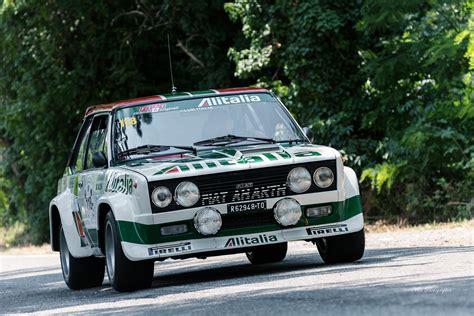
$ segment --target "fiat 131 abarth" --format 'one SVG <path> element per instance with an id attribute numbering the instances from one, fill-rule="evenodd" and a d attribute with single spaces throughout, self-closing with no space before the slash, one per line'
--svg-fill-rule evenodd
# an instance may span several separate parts
<path id="1" fill-rule="evenodd" d="M 300 127 L 278 98 L 268 90 L 257 88 L 241 88 L 179 93 L 136 99 L 89 107 L 71 153 L 63 176 L 58 182 L 57 196 L 52 199 L 49 210 L 52 250 L 59 251 L 63 277 L 69 289 L 82 289 L 101 285 L 106 271 L 112 287 L 118 291 L 131 291 L 151 286 L 155 262 L 167 259 L 203 258 L 244 252 L 251 264 L 262 264 L 282 261 L 286 257 L 288 241 L 305 241 L 314 243 L 325 263 L 351 262 L 360 259 L 364 252 L 364 224 L 357 177 L 353 170 L 345 166 L 338 151 L 329 147 L 312 144 L 311 130 Z"/>

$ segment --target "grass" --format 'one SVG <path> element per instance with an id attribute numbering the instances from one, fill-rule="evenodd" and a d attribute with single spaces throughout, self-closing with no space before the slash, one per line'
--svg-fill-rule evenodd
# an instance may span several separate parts
<path id="1" fill-rule="evenodd" d="M 14 224 L 8 227 L 0 227 L 0 250 L 9 248 L 13 246 L 25 245 L 28 243 L 23 236 L 25 235 L 25 225 L 16 221 Z"/>

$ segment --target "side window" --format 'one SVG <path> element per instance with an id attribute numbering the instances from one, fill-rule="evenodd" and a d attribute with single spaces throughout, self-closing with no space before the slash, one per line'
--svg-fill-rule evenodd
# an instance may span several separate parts
<path id="1" fill-rule="evenodd" d="M 102 115 L 94 118 L 91 128 L 89 140 L 87 149 L 86 158 L 86 164 L 85 169 L 93 168 L 93 164 L 92 159 L 94 153 L 98 152 L 102 152 L 107 156 L 106 139 L 107 133 L 107 129 L 108 115 Z"/>
<path id="2" fill-rule="evenodd" d="M 81 172 L 84 166 L 84 156 L 90 127 L 92 120 L 90 116 L 83 124 L 73 150 L 70 161 L 69 166 L 74 173 Z"/>

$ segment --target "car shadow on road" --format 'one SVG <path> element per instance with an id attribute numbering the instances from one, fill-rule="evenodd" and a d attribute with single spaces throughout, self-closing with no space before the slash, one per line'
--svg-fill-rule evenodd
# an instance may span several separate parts
<path id="1" fill-rule="evenodd" d="M 84 304 L 83 313 L 110 313 L 113 309 L 106 306 L 96 308 L 93 304 L 112 303 L 120 304 L 120 301 L 151 298 L 155 303 L 148 306 L 135 306 L 133 311 L 145 311 L 158 303 L 157 298 L 185 293 L 191 297 L 195 294 L 197 298 L 200 292 L 207 290 L 219 292 L 219 287 L 226 287 L 257 284 L 269 281 L 286 280 L 289 285 L 294 278 L 318 275 L 337 275 L 344 278 L 344 273 L 376 267 L 386 269 L 395 269 L 402 266 L 415 265 L 420 266 L 419 273 L 423 273 L 423 266 L 430 262 L 428 256 L 455 253 L 473 253 L 474 247 L 412 247 L 402 248 L 368 249 L 361 260 L 348 264 L 327 265 L 323 263 L 317 252 L 289 255 L 283 262 L 264 265 L 252 265 L 247 262 L 244 255 L 226 256 L 214 261 L 209 262 L 192 259 L 173 263 L 155 263 L 155 275 L 152 288 L 132 293 L 118 293 L 112 290 L 106 279 L 100 288 L 77 291 L 70 291 L 62 281 L 61 273 L 53 273 L 59 266 L 51 267 L 48 274 L 48 268 L 38 269 L 39 275 L 34 275 L 33 271 L 18 270 L 1 276 L 0 314 L 19 312 L 24 313 L 37 311 L 52 312 L 56 310 L 76 306 L 79 298 Z M 256 298 L 271 299 L 270 293 L 275 294 L 275 291 L 260 290 L 255 293 L 249 289 L 244 296 Z M 305 293 L 312 290 L 289 286 L 280 294 L 287 293 Z M 457 282 L 461 288 L 468 285 L 462 280 L 446 279 L 447 287 L 455 288 Z M 370 286 L 384 287 L 391 277 L 385 277 L 379 282 L 374 279 Z M 348 281 L 340 285 L 347 289 L 361 287 L 365 289 L 367 285 L 356 284 Z M 171 305 L 164 303 L 159 307 L 168 309 L 170 313 L 177 310 Z M 409 261 L 413 258 L 426 256 L 427 260 L 419 260 L 415 263 Z M 193 303 L 200 305 L 213 302 L 203 299 Z M 186 301 L 179 304 L 184 312 Z M 395 280 L 399 282 L 409 282 L 409 280 Z"/>
<path id="2" fill-rule="evenodd" d="M 474 247 L 417 247 L 415 248 L 402 248 L 372 249 L 366 250 L 362 259 L 358 261 L 348 264 L 335 264 L 329 265 L 324 263 L 316 253 L 288 257 L 283 262 L 270 264 L 258 265 L 252 265 L 245 261 L 238 263 L 234 261 L 230 262 L 220 262 L 209 265 L 201 264 L 197 267 L 192 267 L 187 271 L 177 269 L 164 274 L 160 273 L 159 262 L 155 266 L 155 275 L 153 287 L 162 288 L 177 286 L 188 284 L 228 280 L 232 284 L 231 280 L 255 276 L 261 276 L 261 279 L 274 279 L 276 274 L 282 274 L 278 276 L 281 280 L 287 277 L 292 278 L 309 274 L 323 274 L 348 272 L 373 266 L 379 266 L 384 263 L 384 268 L 392 268 L 411 265 L 407 263 L 403 263 L 403 258 L 407 257 L 411 258 L 428 254 L 440 253 L 461 252 L 470 252 L 474 251 Z M 422 265 L 429 262 L 415 263 L 414 265 Z M 292 272 L 291 275 L 285 276 L 287 272 Z"/>

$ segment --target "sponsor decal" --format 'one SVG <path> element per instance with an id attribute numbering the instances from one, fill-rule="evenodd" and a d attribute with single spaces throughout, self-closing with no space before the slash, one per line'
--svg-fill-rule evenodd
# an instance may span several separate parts
<path id="1" fill-rule="evenodd" d="M 214 97 L 206 98 L 202 99 L 198 106 L 199 107 L 213 106 L 229 104 L 233 104 L 255 102 L 260 102 L 261 100 L 259 96 L 255 95 L 234 95 L 236 96 L 223 97 L 225 96 L 219 97 Z"/>
<path id="2" fill-rule="evenodd" d="M 340 233 L 349 232 L 349 230 L 347 224 L 339 224 L 337 225 L 332 225 L 316 227 L 311 227 L 306 229 L 308 235 L 312 236 L 316 235 L 317 236 L 325 235 L 335 233 Z"/>
<path id="3" fill-rule="evenodd" d="M 229 238 L 226 243 L 224 247 L 227 248 L 235 247 L 240 246 L 253 245 L 264 244 L 278 241 L 278 239 L 276 235 L 271 235 L 261 234 L 254 237 L 250 237 L 238 236 Z"/>
<path id="4" fill-rule="evenodd" d="M 164 110 L 166 110 L 166 104 L 152 104 L 154 105 L 149 105 L 141 107 L 138 110 L 138 112 L 142 113 L 145 112 L 156 112 Z"/>
<path id="5" fill-rule="evenodd" d="M 92 188 L 89 183 L 87 186 L 86 186 L 84 198 L 85 196 L 85 202 L 86 208 L 88 211 L 92 211 L 94 209 L 93 192 Z"/>
<path id="6" fill-rule="evenodd" d="M 267 161 L 271 161 L 285 159 L 290 159 L 291 157 L 288 153 L 284 152 L 279 152 L 271 154 L 265 153 L 261 155 L 257 156 L 258 155 L 242 157 L 238 160 L 234 159 L 222 159 L 211 161 L 207 161 L 202 164 L 198 163 L 190 164 L 178 164 L 166 167 L 165 167 L 154 174 L 154 175 L 158 175 L 172 173 L 184 172 L 196 169 L 210 168 L 232 166 L 243 164 L 252 163 L 258 163 Z M 214 156 L 203 155 L 200 157 L 207 159 L 214 159 L 219 158 L 226 155 L 219 153 L 213 153 Z"/>
<path id="7" fill-rule="evenodd" d="M 192 246 L 190 242 L 183 242 L 185 243 L 181 243 L 159 247 L 154 247 L 148 248 L 148 252 L 150 256 L 156 255 L 169 254 L 176 254 L 181 253 L 192 250 Z"/>
<path id="8" fill-rule="evenodd" d="M 226 191 L 207 194 L 204 194 L 201 196 L 202 206 L 226 203 L 232 203 L 252 200 L 267 199 L 277 197 L 282 197 L 286 195 L 286 184 L 279 184 L 273 185 L 251 188 L 245 189 L 237 189 L 232 192 Z"/>
<path id="9" fill-rule="evenodd" d="M 133 186 L 133 181 L 130 177 L 129 175 L 125 174 L 126 175 L 121 175 L 116 177 L 112 176 L 110 177 L 108 183 L 107 181 L 106 190 L 108 192 L 114 192 L 128 194 L 132 194 L 133 192 L 134 184 Z"/>

